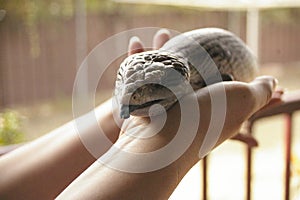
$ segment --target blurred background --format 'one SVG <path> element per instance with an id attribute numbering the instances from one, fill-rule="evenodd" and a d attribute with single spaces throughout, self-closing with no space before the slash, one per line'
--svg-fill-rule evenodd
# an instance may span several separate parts
<path id="1" fill-rule="evenodd" d="M 182 4 L 159 1 L 155 1 L 141 4 L 143 1 L 73 0 L 26 0 L 22 1 L 14 0 L 7 1 L 0 0 L 0 146 L 29 141 L 46 133 L 72 119 L 72 101 L 71 96 L 76 72 L 86 55 L 102 41 L 115 34 L 129 29 L 143 27 L 162 27 L 182 32 L 198 28 L 209 27 L 217 27 L 230 30 L 247 42 L 257 56 L 259 62 L 261 74 L 273 75 L 279 80 L 280 86 L 288 92 L 300 89 L 300 10 L 298 1 L 239 1 L 235 0 L 225 1 L 218 1 L 214 0 L 209 3 L 200 1 L 177 1 Z M 254 164 L 253 199 L 283 199 L 284 120 L 282 116 L 275 116 L 270 118 L 262 120 L 255 124 L 254 131 L 260 145 L 254 152 Z M 209 199 L 244 199 L 245 170 L 244 145 L 236 142 L 229 141 L 213 152 L 210 160 L 209 181 Z M 189 173 L 170 199 L 183 199 L 188 194 L 190 199 L 201 199 L 201 186 L 199 164 Z M 113 88 L 118 62 L 115 62 L 107 72 L 107 76 L 101 81 L 101 93 L 97 94 L 96 102 L 100 103 L 111 96 Z M 299 162 L 300 157 L 299 146 L 300 115 L 296 111 L 294 115 L 293 138 L 293 158 Z M 298 163 L 292 170 L 291 199 L 298 199 L 300 191 L 300 167 Z"/>

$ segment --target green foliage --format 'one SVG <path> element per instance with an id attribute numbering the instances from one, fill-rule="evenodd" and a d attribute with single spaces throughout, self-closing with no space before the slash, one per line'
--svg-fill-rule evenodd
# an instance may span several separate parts
<path id="1" fill-rule="evenodd" d="M 15 23 L 19 22 L 27 24 L 31 24 L 39 22 L 46 22 L 50 20 L 60 18 L 60 19 L 69 18 L 73 16 L 74 11 L 73 0 L 56 0 L 52 1 L 40 0 L 28 0 L 24 1 L 14 0 L 6 1 L 8 0 L 0 0 L 0 8 L 6 10 L 6 17 L 10 19 L 10 21 Z"/>
<path id="2" fill-rule="evenodd" d="M 0 0 L 0 9 L 6 10 L 7 16 L 12 21 L 16 22 L 20 21 L 26 24 L 37 23 L 41 22 L 44 23 L 48 21 L 55 20 L 59 19 L 60 20 L 73 18 L 78 8 L 76 8 L 78 5 L 78 0 L 74 1 L 75 0 L 54 0 L 50 1 L 46 0 L 27 0 L 23 1 L 17 0 Z M 88 11 L 86 12 L 92 13 L 96 13 L 103 12 L 107 13 L 115 11 L 115 4 L 110 0 L 101 0 L 103 1 L 95 0 L 87 0 L 83 3 Z"/>
<path id="3" fill-rule="evenodd" d="M 30 28 L 36 24 L 59 20 L 68 20 L 74 18 L 79 9 L 82 9 L 79 4 L 80 0 L 53 0 L 49 1 L 47 0 L 27 0 L 23 1 L 17 0 L 0 0 L 0 9 L 4 9 L 6 12 L 6 16 L 5 18 L 9 19 L 10 23 L 14 23 L 19 25 L 22 24 Z M 156 13 L 166 12 L 166 10 L 174 10 L 178 11 L 181 10 L 186 13 L 191 10 L 178 7 L 161 6 L 153 5 L 128 4 L 124 3 L 117 3 L 111 0 L 86 0 L 81 2 L 86 9 L 87 14 L 100 14 L 111 16 L 109 15 L 120 14 L 126 16 L 134 14 L 148 15 L 152 15 Z M 134 13 L 131 12 L 134 10 Z"/>
<path id="4" fill-rule="evenodd" d="M 261 12 L 261 17 L 264 23 L 268 23 L 293 24 L 298 25 L 299 23 L 299 16 L 300 18 L 299 8 L 277 8 L 275 9 L 271 9 L 265 10 Z"/>
<path id="5" fill-rule="evenodd" d="M 21 117 L 17 112 L 11 111 L 4 111 L 6 112 L 0 113 L 0 145 L 6 145 L 18 143 L 22 142 L 24 139 L 24 134 L 21 130 Z"/>

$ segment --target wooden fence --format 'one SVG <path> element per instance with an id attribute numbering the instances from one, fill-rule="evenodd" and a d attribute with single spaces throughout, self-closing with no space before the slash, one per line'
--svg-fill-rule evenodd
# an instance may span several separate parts
<path id="1" fill-rule="evenodd" d="M 69 96 L 72 92 L 73 84 L 77 68 L 76 63 L 76 50 L 75 17 L 45 22 L 40 21 L 33 27 L 29 27 L 21 23 L 12 22 L 9 17 L 0 23 L 0 107 L 5 107 L 18 104 L 30 104 L 43 100 L 56 98 L 62 96 Z M 173 11 L 145 15 L 137 14 L 133 12 L 129 15 L 122 14 L 122 12 L 108 15 L 103 13 L 87 15 L 87 45 L 88 51 L 92 50 L 97 44 L 110 36 L 119 32 L 133 28 L 142 27 L 164 27 L 180 31 L 184 31 L 196 28 L 205 27 L 215 27 L 228 28 L 228 12 L 213 12 L 195 11 L 185 13 L 181 11 L 171 10 Z M 275 62 L 292 62 L 300 60 L 300 27 L 294 23 L 285 23 L 265 22 L 262 18 L 260 27 L 259 54 L 260 63 Z M 240 32 L 240 37 L 245 40 L 245 13 L 241 13 L 239 22 Z M 114 80 L 113 78 L 108 78 L 103 87 L 112 88 Z M 112 73 L 110 77 L 115 77 Z M 116 72 L 113 69 L 111 73 Z"/>

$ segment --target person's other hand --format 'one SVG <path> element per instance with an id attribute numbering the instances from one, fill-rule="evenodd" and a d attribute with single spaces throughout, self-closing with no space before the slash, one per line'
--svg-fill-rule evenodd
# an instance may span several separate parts
<path id="1" fill-rule="evenodd" d="M 154 51 L 155 50 L 161 48 L 170 38 L 170 32 L 166 29 L 159 29 L 161 30 L 157 31 L 153 38 L 152 46 Z M 139 38 L 135 36 L 130 39 L 128 47 L 128 56 L 133 54 L 138 53 L 145 51 L 143 44 Z"/>

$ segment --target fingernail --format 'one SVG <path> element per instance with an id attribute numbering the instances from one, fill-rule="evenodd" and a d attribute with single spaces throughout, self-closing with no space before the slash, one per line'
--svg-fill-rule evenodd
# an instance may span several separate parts
<path id="1" fill-rule="evenodd" d="M 164 28 L 160 29 L 158 32 L 157 30 L 157 34 L 165 34 L 170 35 L 170 31 L 167 29 Z"/>
<path id="2" fill-rule="evenodd" d="M 274 78 L 273 90 L 274 89 L 275 90 L 278 84 L 278 79 Z"/>
<path id="3" fill-rule="evenodd" d="M 130 45 L 136 42 L 141 42 L 140 38 L 136 36 L 134 36 L 130 38 L 129 43 Z"/>
<path id="4" fill-rule="evenodd" d="M 278 81 L 279 82 L 277 78 L 274 78 L 275 84 L 276 85 L 278 85 Z"/>

